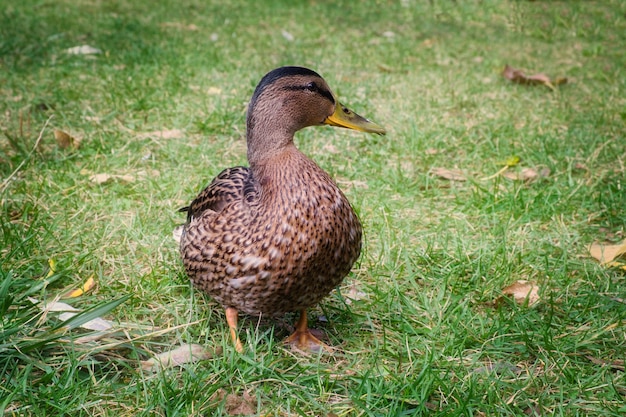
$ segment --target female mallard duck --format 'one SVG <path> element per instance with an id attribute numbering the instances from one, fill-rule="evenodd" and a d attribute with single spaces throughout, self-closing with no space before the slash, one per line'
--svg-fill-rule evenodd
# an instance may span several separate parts
<path id="1" fill-rule="evenodd" d="M 232 338 L 238 351 L 243 350 L 236 331 L 238 312 L 256 315 L 301 311 L 295 333 L 286 340 L 302 349 L 319 349 L 323 344 L 312 335 L 308 329 L 306 310 L 327 295 L 343 280 L 360 254 L 362 229 L 357 216 L 347 199 L 327 173 L 294 146 L 294 132 L 308 126 L 325 124 L 384 135 L 384 129 L 351 111 L 339 103 L 325 81 L 314 71 L 299 67 L 282 67 L 269 72 L 259 83 L 249 104 L 247 116 L 247 154 L 250 167 L 237 167 L 225 169 L 184 209 L 188 214 L 181 239 L 180 250 L 186 272 L 195 286 L 210 295 L 224 307 Z"/>

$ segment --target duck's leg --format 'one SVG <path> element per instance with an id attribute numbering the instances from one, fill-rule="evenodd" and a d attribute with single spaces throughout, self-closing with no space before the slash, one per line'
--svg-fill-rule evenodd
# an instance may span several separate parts
<path id="1" fill-rule="evenodd" d="M 243 347 L 237 333 L 238 311 L 232 307 L 225 308 L 226 318 L 228 324 L 231 336 L 237 352 L 242 353 L 243 351 Z"/>
<path id="2" fill-rule="evenodd" d="M 284 342 L 303 351 L 311 351 L 318 352 L 321 350 L 330 350 L 328 346 L 315 337 L 309 330 L 306 309 L 301 310 L 299 319 L 296 325 L 296 328 L 293 334 L 288 337 Z"/>

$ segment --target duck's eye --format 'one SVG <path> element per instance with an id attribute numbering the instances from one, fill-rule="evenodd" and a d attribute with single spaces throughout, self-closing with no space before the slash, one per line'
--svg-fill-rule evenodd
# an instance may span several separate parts
<path id="1" fill-rule="evenodd" d="M 318 87 L 316 83 L 314 82 L 309 82 L 305 87 L 306 89 L 313 92 L 318 90 Z"/>

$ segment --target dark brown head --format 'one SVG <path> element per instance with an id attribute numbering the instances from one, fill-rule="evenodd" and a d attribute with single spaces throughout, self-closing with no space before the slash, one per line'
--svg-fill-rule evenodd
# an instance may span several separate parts
<path id="1" fill-rule="evenodd" d="M 253 95 L 248 108 L 247 123 L 248 158 L 251 164 L 275 153 L 293 142 L 295 132 L 305 127 L 324 124 L 349 128 L 372 133 L 385 134 L 384 129 L 351 111 L 339 103 L 322 77 L 310 69 L 299 67 L 281 67 L 270 72 L 262 78 Z"/>

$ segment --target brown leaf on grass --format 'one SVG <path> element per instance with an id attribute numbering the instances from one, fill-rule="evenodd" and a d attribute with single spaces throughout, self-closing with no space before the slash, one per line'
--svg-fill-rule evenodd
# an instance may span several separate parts
<path id="1" fill-rule="evenodd" d="M 599 261 L 601 265 L 612 267 L 617 267 L 626 270 L 626 239 L 620 243 L 615 245 L 604 245 L 596 243 L 592 244 L 588 248 L 590 255 Z"/>
<path id="2" fill-rule="evenodd" d="M 504 288 L 502 291 L 503 295 L 513 296 L 514 300 L 519 304 L 523 304 L 527 302 L 529 307 L 539 301 L 538 289 L 539 288 L 536 283 L 529 281 L 523 280 L 519 280 L 514 283 Z"/>
<path id="3" fill-rule="evenodd" d="M 96 184 L 103 184 L 108 182 L 112 180 L 120 180 L 124 182 L 134 182 L 136 178 L 132 175 L 127 174 L 123 175 L 109 174 L 103 173 L 101 174 L 94 174 L 89 177 L 90 181 Z"/>
<path id="4" fill-rule="evenodd" d="M 57 143 L 60 148 L 63 149 L 71 148 L 76 149 L 79 147 L 81 139 L 73 136 L 61 130 L 55 129 L 54 132 L 54 136 Z"/>
<path id="5" fill-rule="evenodd" d="M 516 181 L 530 181 L 536 179 L 539 175 L 535 169 L 531 168 L 524 168 L 519 171 L 506 171 L 501 175 L 505 178 Z"/>
<path id="6" fill-rule="evenodd" d="M 137 134 L 137 138 L 143 139 L 147 138 L 170 139 L 178 139 L 184 137 L 184 132 L 179 129 L 172 129 L 168 130 L 163 130 L 147 132 Z"/>
<path id="7" fill-rule="evenodd" d="M 345 295 L 345 300 L 346 304 L 351 305 L 353 301 L 358 301 L 367 297 L 367 293 L 363 292 L 356 284 L 352 284 L 349 289 L 347 293 Z"/>
<path id="8" fill-rule="evenodd" d="M 83 169 L 80 171 L 81 175 L 89 175 L 89 181 L 90 181 L 96 184 L 104 184 L 114 180 L 130 183 L 140 180 L 144 180 L 150 178 L 155 178 L 160 176 L 160 171 L 156 170 L 144 170 L 136 171 L 132 174 L 110 174 L 106 173 L 92 174 L 90 176 L 90 171 L 86 169 Z"/>
<path id="9" fill-rule="evenodd" d="M 466 181 L 467 179 L 461 170 L 457 169 L 451 169 L 440 167 L 435 167 L 431 169 L 431 173 L 436 176 L 440 178 L 452 181 L 460 181 L 458 182 Z"/>
<path id="10" fill-rule="evenodd" d="M 221 95 L 222 93 L 222 89 L 218 87 L 212 86 L 210 86 L 207 90 L 207 94 L 212 95 Z"/>
<path id="11" fill-rule="evenodd" d="M 160 176 L 160 171 L 154 169 L 152 170 L 144 170 L 138 171 L 136 172 L 136 176 L 138 179 L 155 178 Z"/>
<path id="12" fill-rule="evenodd" d="M 597 365 L 606 366 L 619 370 L 623 372 L 626 370 L 625 365 L 625 361 L 620 359 L 618 359 L 613 361 L 609 361 L 589 355 L 584 356 L 593 363 Z"/>
<path id="13" fill-rule="evenodd" d="M 216 402 L 220 402 L 225 400 L 225 411 L 230 415 L 251 415 L 256 413 L 256 399 L 249 392 L 245 391 L 241 395 L 233 394 L 227 394 L 225 390 L 220 388 L 215 392 L 211 398 L 211 401 Z"/>
<path id="14" fill-rule="evenodd" d="M 81 46 L 77 46 L 69 48 L 65 50 L 66 53 L 72 55 L 88 55 L 99 54 L 103 52 L 99 49 L 88 45 L 79 45 Z"/>
<path id="15" fill-rule="evenodd" d="M 221 354 L 221 349 L 216 349 L 215 353 L 208 350 L 203 346 L 198 344 L 186 344 L 159 354 L 145 361 L 141 361 L 141 368 L 145 371 L 154 371 L 160 368 L 169 368 L 185 364 L 213 358 L 217 353 L 217 355 Z"/>
<path id="16" fill-rule="evenodd" d="M 534 168 L 526 167 L 518 171 L 508 170 L 502 173 L 502 177 L 515 181 L 519 181 L 530 182 L 535 180 L 539 178 L 545 178 L 549 176 L 551 172 L 549 168 L 545 167 L 538 170 Z"/>
<path id="17" fill-rule="evenodd" d="M 516 69 L 507 64 L 502 73 L 503 77 L 515 83 L 523 85 L 544 85 L 553 90 L 558 85 L 567 83 L 567 78 L 563 77 L 557 78 L 553 80 L 545 74 L 539 73 L 529 76 L 525 74 L 522 70 Z"/>

